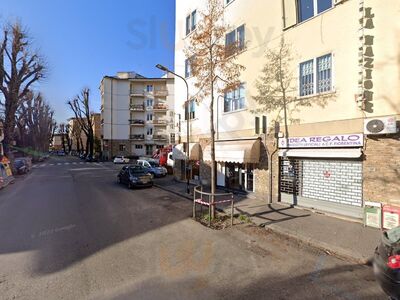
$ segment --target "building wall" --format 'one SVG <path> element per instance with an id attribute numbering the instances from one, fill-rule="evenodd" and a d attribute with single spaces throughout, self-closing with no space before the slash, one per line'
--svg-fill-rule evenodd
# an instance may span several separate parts
<path id="1" fill-rule="evenodd" d="M 223 98 L 218 98 L 214 110 L 218 119 L 217 134 L 221 140 L 254 137 L 254 114 L 252 110 L 258 107 L 253 98 L 258 93 L 255 85 L 265 63 L 265 50 L 278 48 L 282 36 L 291 49 L 293 57 L 290 68 L 294 78 L 292 84 L 294 91 L 290 96 L 296 96 L 299 101 L 310 101 L 311 105 L 298 108 L 289 106 L 289 136 L 300 136 L 360 133 L 364 133 L 364 119 L 396 115 L 400 121 L 400 100 L 398 96 L 400 87 L 400 64 L 399 60 L 400 46 L 398 39 L 400 24 L 397 20 L 400 9 L 400 2 L 388 0 L 365 0 L 363 9 L 360 13 L 360 1 L 348 0 L 317 16 L 284 30 L 282 19 L 282 1 L 267 2 L 263 0 L 255 0 L 251 1 L 235 0 L 225 7 L 224 21 L 233 29 L 245 23 L 247 48 L 237 60 L 247 68 L 241 75 L 242 80 L 246 85 L 246 98 L 247 108 L 241 111 L 223 114 Z M 398 167 L 400 143 L 398 136 L 380 137 L 365 136 L 366 142 L 363 160 L 363 200 L 390 202 L 400 201 Z M 299 64 L 304 61 L 324 55 L 332 52 L 333 64 L 333 90 L 326 95 L 328 100 L 323 103 L 319 97 L 298 98 Z M 185 20 L 187 15 L 196 9 L 200 12 L 206 0 L 176 0 L 176 32 L 175 71 L 180 74 L 185 74 L 185 61 L 184 46 L 190 41 L 185 35 Z M 207 106 L 209 100 L 205 99 L 196 109 L 196 119 L 191 122 L 190 127 L 191 142 L 196 142 L 203 138 L 209 137 L 209 112 Z M 256 170 L 256 193 L 267 197 L 269 193 L 268 170 Z M 184 114 L 183 102 L 186 98 L 185 86 L 180 80 L 175 83 L 175 111 Z M 273 186 L 273 197 L 275 201 L 279 199 L 278 186 L 279 182 L 278 157 L 275 152 L 272 162 Z M 360 92 L 360 85 L 364 90 L 372 93 L 371 103 L 361 110 L 356 100 Z M 268 128 L 271 134 L 267 141 L 269 153 L 273 153 L 276 148 L 276 133 L 272 127 Z M 282 119 L 282 115 L 277 112 L 268 112 L 269 126 L 274 119 Z M 363 67 L 372 52 L 373 67 L 370 71 Z M 190 94 L 195 96 L 194 78 L 188 78 Z M 367 45 L 366 35 L 373 38 L 373 45 Z M 182 122 L 182 135 L 186 135 L 186 123 Z M 363 24 L 359 23 L 362 11 L 364 15 Z M 283 122 L 280 121 L 280 132 L 283 133 Z M 360 46 L 362 51 L 360 60 Z"/>

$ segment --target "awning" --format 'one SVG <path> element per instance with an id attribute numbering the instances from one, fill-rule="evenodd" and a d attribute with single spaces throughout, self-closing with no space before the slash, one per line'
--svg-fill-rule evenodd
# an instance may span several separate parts
<path id="1" fill-rule="evenodd" d="M 260 163 L 260 153 L 261 143 L 259 139 L 255 140 L 246 140 L 224 141 L 219 141 L 215 143 L 215 160 L 218 162 L 223 162 L 246 163 Z M 203 155 L 203 159 L 206 161 L 211 161 L 211 145 L 208 145 L 205 149 Z"/>
<path id="2" fill-rule="evenodd" d="M 346 149 L 281 149 L 279 152 L 279 156 L 284 157 L 284 156 L 289 157 L 297 157 L 320 158 L 360 158 L 362 154 L 362 148 L 348 148 Z"/>
<path id="3" fill-rule="evenodd" d="M 189 151 L 190 155 L 189 156 L 189 160 L 201 160 L 202 158 L 202 151 L 201 147 L 199 143 L 190 143 L 189 146 Z M 186 160 L 187 158 L 185 151 L 186 150 L 184 144 L 179 144 L 173 148 L 173 159 L 176 160 Z"/>

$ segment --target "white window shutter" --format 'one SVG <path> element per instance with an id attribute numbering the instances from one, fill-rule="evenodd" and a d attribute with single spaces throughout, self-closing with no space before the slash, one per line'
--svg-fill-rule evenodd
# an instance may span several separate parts
<path id="1" fill-rule="evenodd" d="M 284 28 L 288 28 L 292 26 L 296 25 L 297 21 L 297 7 L 296 0 L 282 0 L 283 10 L 283 16 Z"/>

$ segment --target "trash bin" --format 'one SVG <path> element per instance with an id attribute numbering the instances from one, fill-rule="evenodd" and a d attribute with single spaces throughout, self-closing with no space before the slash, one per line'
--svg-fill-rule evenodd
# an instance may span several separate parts
<path id="1" fill-rule="evenodd" d="M 382 229 L 382 205 L 381 203 L 373 202 L 365 202 L 364 213 L 364 226 L 365 226 Z"/>

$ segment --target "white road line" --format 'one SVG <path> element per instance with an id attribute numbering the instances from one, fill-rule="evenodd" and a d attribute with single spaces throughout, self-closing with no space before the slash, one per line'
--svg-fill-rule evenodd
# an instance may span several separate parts
<path id="1" fill-rule="evenodd" d="M 61 163 L 57 163 L 57 166 L 61 166 L 63 164 Z"/>
<path id="2" fill-rule="evenodd" d="M 65 165 L 69 165 L 71 163 L 68 162 L 66 163 L 63 164 Z"/>
<path id="3" fill-rule="evenodd" d="M 54 166 L 56 164 L 49 164 L 49 166 Z"/>

